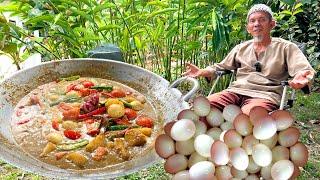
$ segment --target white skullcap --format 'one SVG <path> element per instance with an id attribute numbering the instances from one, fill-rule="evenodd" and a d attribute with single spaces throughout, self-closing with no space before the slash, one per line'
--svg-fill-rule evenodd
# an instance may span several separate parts
<path id="1" fill-rule="evenodd" d="M 252 6 L 250 10 L 248 11 L 247 18 L 248 19 L 250 15 L 256 12 L 262 12 L 260 11 L 268 13 L 271 17 L 272 19 L 273 17 L 273 13 L 270 7 L 264 4 L 254 4 L 256 5 Z"/>

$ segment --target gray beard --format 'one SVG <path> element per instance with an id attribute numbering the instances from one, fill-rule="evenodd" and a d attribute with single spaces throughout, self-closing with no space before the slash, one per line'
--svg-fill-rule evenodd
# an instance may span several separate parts
<path id="1" fill-rule="evenodd" d="M 263 36 L 259 35 L 261 36 L 254 36 L 253 38 L 254 42 L 258 43 L 263 41 Z"/>

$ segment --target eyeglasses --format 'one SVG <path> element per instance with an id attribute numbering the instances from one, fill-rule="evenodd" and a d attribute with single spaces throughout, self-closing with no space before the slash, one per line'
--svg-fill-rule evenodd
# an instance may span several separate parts
<path id="1" fill-rule="evenodd" d="M 256 70 L 256 72 L 261 72 L 262 68 L 261 70 L 261 63 L 260 62 L 256 62 L 254 65 L 254 66 Z"/>

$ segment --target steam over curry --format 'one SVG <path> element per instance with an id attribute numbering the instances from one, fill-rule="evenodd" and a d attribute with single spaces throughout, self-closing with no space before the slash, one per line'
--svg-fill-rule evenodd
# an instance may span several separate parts
<path id="1" fill-rule="evenodd" d="M 40 86 L 31 92 L 20 101 L 15 108 L 15 112 L 12 118 L 12 132 L 17 143 L 26 152 L 40 160 L 59 167 L 69 169 L 90 169 L 101 168 L 133 159 L 139 156 L 149 150 L 155 137 L 153 131 L 158 125 L 155 120 L 157 116 L 150 102 L 141 94 L 135 90 L 120 83 L 104 79 L 74 76 L 71 76 Z"/>

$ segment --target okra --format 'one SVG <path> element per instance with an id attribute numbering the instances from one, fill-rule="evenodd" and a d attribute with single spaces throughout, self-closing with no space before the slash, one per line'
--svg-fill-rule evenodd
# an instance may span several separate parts
<path id="1" fill-rule="evenodd" d="M 66 143 L 57 145 L 57 150 L 62 151 L 68 151 L 73 150 L 86 146 L 89 142 L 88 140 L 84 139 L 81 140 L 76 142 L 70 143 Z"/>
<path id="2" fill-rule="evenodd" d="M 63 78 L 59 78 L 59 81 L 65 80 L 66 81 L 72 81 L 76 80 L 80 78 L 80 75 L 74 75 L 76 76 L 72 76 Z"/>
<path id="3" fill-rule="evenodd" d="M 101 86 L 97 85 L 95 86 L 91 86 L 90 89 L 103 90 L 109 91 L 108 92 L 113 90 L 113 86 Z"/>
<path id="4" fill-rule="evenodd" d="M 109 125 L 108 130 L 112 131 L 123 130 L 129 127 L 128 125 L 112 125 L 114 126 L 110 126 Z"/>

